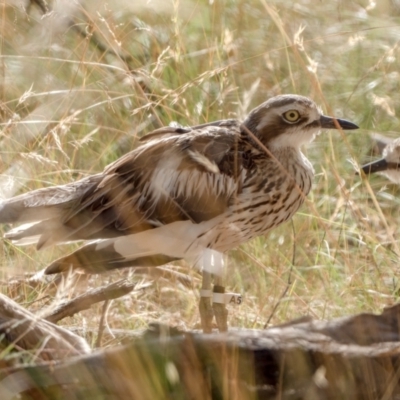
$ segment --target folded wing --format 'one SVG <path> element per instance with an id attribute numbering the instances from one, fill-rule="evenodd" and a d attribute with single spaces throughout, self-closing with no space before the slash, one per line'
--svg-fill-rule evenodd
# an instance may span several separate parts
<path id="1" fill-rule="evenodd" d="M 139 147 L 108 166 L 103 172 L 70 184 L 33 191 L 5 201 L 0 205 L 0 223 L 20 223 L 25 224 L 8 232 L 7 237 L 18 244 L 36 243 L 38 248 L 53 244 L 81 240 L 112 238 L 141 232 L 178 221 L 189 221 L 199 224 L 225 212 L 240 189 L 240 176 L 243 166 L 241 153 L 239 149 L 240 133 L 239 123 L 234 120 L 193 128 L 164 128 Z"/>

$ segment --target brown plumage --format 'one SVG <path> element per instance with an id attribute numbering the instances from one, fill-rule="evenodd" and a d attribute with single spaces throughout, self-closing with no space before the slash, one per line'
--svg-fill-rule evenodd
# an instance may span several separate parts
<path id="1" fill-rule="evenodd" d="M 29 224 L 13 230 L 6 237 L 18 244 L 36 243 L 38 248 L 78 240 L 92 240 L 77 251 L 52 263 L 47 269 L 46 273 L 57 273 L 72 268 L 82 272 L 95 273 L 120 267 L 161 265 L 172 260 L 183 258 L 210 273 L 219 273 L 222 266 L 222 259 L 215 256 L 271 229 L 292 217 L 303 202 L 312 185 L 313 168 L 300 150 L 300 146 L 311 142 L 321 128 L 357 129 L 356 125 L 343 120 L 337 120 L 321 115 L 314 102 L 307 98 L 295 95 L 285 95 L 272 98 L 253 110 L 243 122 L 236 120 L 224 120 L 188 128 L 163 127 L 142 138 L 143 144 L 107 167 L 103 172 L 70 184 L 38 190 L 4 201 L 0 207 L 0 222 Z"/>

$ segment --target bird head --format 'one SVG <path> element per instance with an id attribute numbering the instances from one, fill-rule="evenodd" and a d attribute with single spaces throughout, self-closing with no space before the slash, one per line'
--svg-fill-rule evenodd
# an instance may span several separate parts
<path id="1" fill-rule="evenodd" d="M 292 95 L 280 95 L 270 99 L 251 111 L 244 122 L 244 126 L 248 129 L 265 145 L 270 148 L 299 147 L 312 141 L 321 129 L 342 129 L 346 130 L 359 128 L 354 123 L 344 120 L 326 116 L 322 114 L 320 110 L 314 102 L 308 98 L 302 96 L 290 94 Z"/>
<path id="2" fill-rule="evenodd" d="M 400 138 L 399 138 L 386 145 L 382 152 L 382 158 L 362 166 L 361 169 L 365 174 L 381 173 L 395 183 L 400 184 Z"/>

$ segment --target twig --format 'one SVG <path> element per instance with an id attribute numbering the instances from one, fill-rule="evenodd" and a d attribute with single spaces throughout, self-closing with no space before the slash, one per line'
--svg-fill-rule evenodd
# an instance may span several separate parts
<path id="1" fill-rule="evenodd" d="M 89 308 L 96 303 L 121 297 L 131 292 L 137 284 L 129 282 L 127 279 L 123 279 L 114 283 L 91 290 L 86 293 L 79 296 L 70 301 L 58 305 L 56 309 L 52 310 L 48 315 L 44 316 L 45 320 L 55 323 L 66 317 L 71 316 L 81 311 Z"/>
<path id="2" fill-rule="evenodd" d="M 109 308 L 111 304 L 111 302 L 110 300 L 106 300 L 103 305 L 102 310 L 101 318 L 100 319 L 98 333 L 96 342 L 96 346 L 97 348 L 101 347 L 101 343 L 105 326 L 106 316 Z"/>

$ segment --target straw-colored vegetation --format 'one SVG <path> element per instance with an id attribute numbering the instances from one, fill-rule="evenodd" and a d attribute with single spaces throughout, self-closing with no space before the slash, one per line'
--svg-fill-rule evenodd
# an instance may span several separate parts
<path id="1" fill-rule="evenodd" d="M 323 131 L 306 153 L 315 166 L 316 174 L 312 193 L 293 221 L 228 253 L 228 288 L 245 295 L 241 307 L 230 308 L 229 325 L 237 327 L 262 328 L 288 285 L 289 274 L 291 283 L 269 323 L 275 324 L 306 315 L 321 319 L 367 311 L 378 311 L 397 300 L 398 286 L 399 189 L 380 177 L 374 177 L 368 182 L 355 175 L 355 166 L 367 160 L 371 143 L 369 133 L 377 131 L 393 136 L 399 136 L 400 76 L 399 22 L 400 12 L 391 1 L 276 1 L 217 0 L 203 1 L 155 0 L 102 2 L 89 0 L 81 2 L 58 1 L 46 16 L 35 3 L 25 9 L 20 2 L 0 2 L 0 96 L 1 134 L 0 139 L 1 195 L 6 197 L 35 188 L 66 183 L 97 171 L 137 145 L 137 139 L 154 128 L 175 121 L 185 126 L 223 118 L 243 117 L 250 109 L 276 94 L 295 93 L 309 96 L 321 105 L 326 114 L 349 119 L 361 126 L 361 130 L 347 133 Z M 150 321 L 158 321 L 188 329 L 196 327 L 199 320 L 197 308 L 200 274 L 182 261 L 175 267 L 193 278 L 194 286 L 190 289 L 175 281 L 131 274 L 130 279 L 138 281 L 138 290 L 110 304 L 107 316 L 109 330 L 145 328 Z M 48 284 L 33 288 L 23 285 L 11 285 L 9 280 L 39 271 L 50 261 L 72 249 L 67 245 L 38 251 L 33 247 L 16 247 L 4 240 L 1 247 L 0 265 L 1 291 L 33 311 L 51 307 L 63 296 L 73 297 L 84 290 L 119 279 L 127 270 L 90 279 L 57 295 Z M 96 307 L 61 322 L 66 326 L 77 328 L 94 344 L 102 306 Z M 104 347 L 115 342 L 109 334 L 103 342 Z"/>

